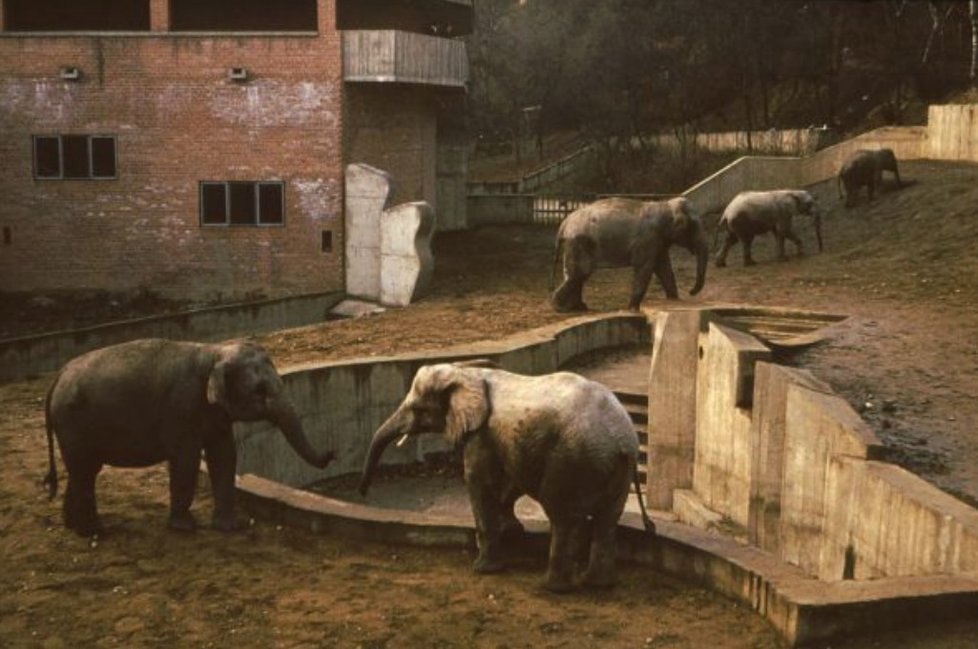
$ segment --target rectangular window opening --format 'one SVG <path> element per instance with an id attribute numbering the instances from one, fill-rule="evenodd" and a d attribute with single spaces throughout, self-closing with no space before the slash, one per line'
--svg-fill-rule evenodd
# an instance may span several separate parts
<path id="1" fill-rule="evenodd" d="M 61 163 L 60 138 L 56 136 L 35 136 L 34 141 L 35 163 L 35 176 L 38 178 L 61 178 Z"/>
<path id="2" fill-rule="evenodd" d="M 328 230 L 323 230 L 321 234 L 321 251 L 324 253 L 332 253 L 333 249 L 333 235 L 332 231 Z"/>
<path id="3" fill-rule="evenodd" d="M 42 2 L 35 0 L 5 0 L 4 7 L 5 30 L 10 31 L 150 31 L 150 0 L 101 0 L 97 3 L 80 2 L 76 0 L 46 0 Z"/>
<path id="4" fill-rule="evenodd" d="M 10 227 L 5 226 L 3 229 L 3 241 L 4 245 L 11 245 L 12 241 L 12 233 Z"/>
<path id="5" fill-rule="evenodd" d="M 314 32 L 318 30 L 316 0 L 279 0 L 273 3 L 266 0 L 170 0 L 171 31 L 307 31 Z"/>
<path id="6" fill-rule="evenodd" d="M 116 153 L 116 138 L 111 136 L 66 135 L 55 135 L 51 136 L 34 136 L 34 177 L 40 179 L 113 179 L 117 177 Z"/>
<path id="7" fill-rule="evenodd" d="M 201 181 L 200 186 L 200 219 L 202 225 L 230 225 L 235 226 L 284 225 L 285 217 L 284 192 L 284 183 L 280 181 Z"/>

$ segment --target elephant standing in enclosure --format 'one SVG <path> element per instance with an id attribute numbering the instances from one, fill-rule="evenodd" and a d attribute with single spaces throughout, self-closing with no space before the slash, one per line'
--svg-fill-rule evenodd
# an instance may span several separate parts
<path id="1" fill-rule="evenodd" d="M 56 434 L 69 479 L 64 498 L 64 525 L 85 536 L 101 530 L 95 499 L 95 479 L 103 466 L 144 467 L 167 461 L 170 481 L 170 528 L 191 532 L 197 526 L 190 511 L 203 450 L 214 496 L 213 526 L 220 530 L 234 530 L 238 524 L 234 511 L 236 456 L 232 422 L 267 420 L 279 427 L 294 450 L 309 464 L 323 469 L 334 457 L 333 453 L 318 454 L 310 445 L 295 409 L 284 394 L 283 382 L 263 349 L 249 344 L 216 345 L 143 339 L 95 350 L 70 361 L 59 373 L 47 394 L 45 409 L 50 468 L 46 479 L 52 499 L 58 490 L 52 433 Z"/>
<path id="2" fill-rule="evenodd" d="M 861 187 L 866 186 L 869 200 L 873 199 L 876 188 L 882 184 L 882 171 L 889 171 L 893 173 L 898 187 L 902 186 L 895 155 L 891 148 L 883 148 L 876 150 L 859 150 L 850 155 L 843 164 L 838 174 L 837 183 L 840 199 L 843 199 L 842 186 L 845 185 L 845 205 L 850 206 L 854 204 L 858 192 Z"/>
<path id="3" fill-rule="evenodd" d="M 587 310 L 582 294 L 584 284 L 596 269 L 602 267 L 632 267 L 634 272 L 629 309 L 637 310 L 646 292 L 653 273 L 657 276 L 667 298 L 676 299 L 678 295 L 668 249 L 675 243 L 686 248 L 697 257 L 696 280 L 689 294 L 696 295 L 704 286 L 709 250 L 709 243 L 703 225 L 687 200 L 681 197 L 659 202 L 619 198 L 610 198 L 597 201 L 574 211 L 561 224 L 556 238 L 554 269 L 562 257 L 564 281 L 552 295 L 552 303 L 558 311 Z"/>
<path id="4" fill-rule="evenodd" d="M 638 493 L 647 530 L 655 530 L 645 511 L 636 472 L 638 440 L 628 413 L 605 386 L 566 372 L 534 377 L 519 375 L 477 363 L 428 365 L 420 368 L 403 403 L 374 434 L 365 464 L 360 491 L 365 494 L 384 448 L 400 436 L 443 432 L 448 441 L 464 449 L 464 475 L 476 524 L 478 555 L 472 568 L 479 573 L 501 571 L 500 540 L 504 533 L 523 530 L 512 509 L 519 496 L 527 494 L 541 504 L 553 527 L 545 588 L 559 592 L 571 588 L 576 548 L 585 537 L 589 543 L 589 563 L 582 582 L 598 587 L 614 584 L 615 533 L 632 483 Z"/>
<path id="5" fill-rule="evenodd" d="M 727 206 L 717 224 L 715 243 L 721 231 L 726 231 L 726 239 L 715 260 L 718 267 L 725 266 L 728 252 L 739 239 L 743 247 L 744 266 L 755 264 L 751 256 L 751 245 L 755 236 L 773 231 L 777 242 L 779 260 L 785 260 L 785 238 L 790 239 L 795 245 L 799 255 L 803 254 L 802 241 L 794 231 L 792 221 L 795 214 L 807 215 L 812 217 L 819 250 L 822 251 L 821 216 L 815 199 L 809 192 L 801 190 L 775 190 L 771 191 L 748 191 L 739 193 Z"/>

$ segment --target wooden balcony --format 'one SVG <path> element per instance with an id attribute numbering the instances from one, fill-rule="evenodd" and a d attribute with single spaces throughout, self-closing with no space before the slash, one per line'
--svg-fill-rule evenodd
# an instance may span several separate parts
<path id="1" fill-rule="evenodd" d="M 463 41 L 395 30 L 358 30 L 343 32 L 344 67 L 344 81 L 351 82 L 405 83 L 450 87 L 464 87 L 469 75 L 466 47 Z"/>

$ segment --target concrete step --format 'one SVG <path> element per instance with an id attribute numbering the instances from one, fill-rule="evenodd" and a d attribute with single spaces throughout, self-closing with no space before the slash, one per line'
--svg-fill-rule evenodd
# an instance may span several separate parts
<path id="1" fill-rule="evenodd" d="M 623 390 L 615 390 L 613 392 L 620 402 L 627 407 L 630 404 L 641 405 L 647 407 L 648 401 L 648 394 L 631 392 Z"/>
<path id="2" fill-rule="evenodd" d="M 636 404 L 625 404 L 622 404 L 635 424 L 648 424 L 648 407 Z"/>

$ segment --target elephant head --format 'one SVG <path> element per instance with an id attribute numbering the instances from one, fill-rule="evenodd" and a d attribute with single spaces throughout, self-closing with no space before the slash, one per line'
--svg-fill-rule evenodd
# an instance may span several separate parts
<path id="1" fill-rule="evenodd" d="M 816 235 L 819 252 L 823 251 L 823 242 L 821 228 L 821 214 L 816 200 L 808 191 L 798 190 L 791 193 L 795 203 L 798 214 L 809 215 L 813 218 L 813 225 Z"/>
<path id="2" fill-rule="evenodd" d="M 701 291 L 705 283 L 706 271 L 710 250 L 709 240 L 704 226 L 699 216 L 686 198 L 678 197 L 667 202 L 672 218 L 670 233 L 670 242 L 683 246 L 696 256 L 696 276 L 694 285 L 690 290 L 690 295 L 695 295 Z"/>
<path id="3" fill-rule="evenodd" d="M 331 451 L 320 455 L 311 446 L 294 407 L 285 394 L 283 382 L 266 352 L 259 347 L 248 344 L 235 343 L 220 347 L 207 382 L 207 401 L 222 408 L 233 421 L 250 421 L 267 420 L 279 428 L 292 448 L 309 464 L 318 468 L 326 467 L 335 456 Z"/>
<path id="4" fill-rule="evenodd" d="M 480 374 L 472 369 L 472 365 L 456 364 L 441 364 L 421 367 L 415 377 L 409 392 L 399 407 L 375 432 L 368 451 L 359 488 L 361 494 L 366 495 L 374 471 L 384 450 L 393 441 L 406 435 L 415 435 L 423 433 L 443 433 L 448 441 L 456 447 L 463 446 L 469 435 L 482 427 L 488 418 L 489 406 L 485 383 Z"/>

